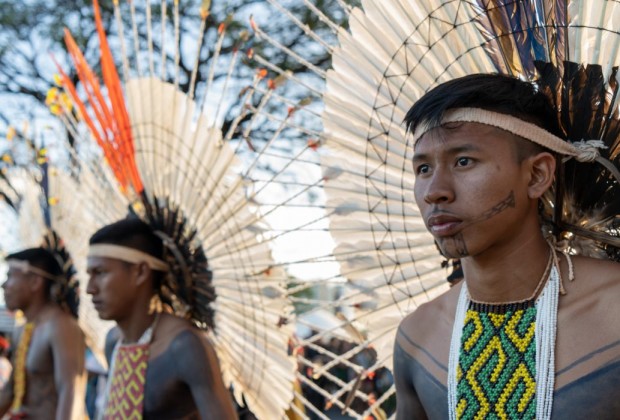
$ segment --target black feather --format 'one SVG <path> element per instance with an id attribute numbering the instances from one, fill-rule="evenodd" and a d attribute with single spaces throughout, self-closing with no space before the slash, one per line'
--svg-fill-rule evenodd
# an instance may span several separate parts
<path id="1" fill-rule="evenodd" d="M 616 167 L 620 167 L 620 118 L 617 107 L 618 88 L 615 76 L 618 69 L 614 68 L 610 78 L 606 80 L 600 65 L 565 62 L 562 70 L 550 63 L 535 62 L 540 77 L 537 83 L 540 89 L 545 92 L 555 106 L 560 127 L 567 141 L 574 142 L 593 140 L 601 140 L 605 146 L 600 152 L 601 156 L 612 162 Z M 620 262 L 617 242 L 619 238 L 618 229 L 620 222 L 620 184 L 605 167 L 597 163 L 582 163 L 572 159 L 562 163 L 562 188 L 555 187 L 555 203 L 562 203 L 561 211 L 556 212 L 560 217 L 553 222 L 563 230 L 578 232 L 581 237 L 584 233 L 581 229 L 590 230 L 595 233 L 595 248 L 599 250 L 598 255 L 604 255 Z M 601 238 L 601 232 L 609 237 L 607 241 Z"/>

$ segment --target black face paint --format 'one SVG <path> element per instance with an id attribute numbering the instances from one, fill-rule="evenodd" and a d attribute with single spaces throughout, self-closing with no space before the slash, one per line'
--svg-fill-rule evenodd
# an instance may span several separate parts
<path id="1" fill-rule="evenodd" d="M 439 245 L 442 255 L 447 258 L 452 259 L 456 259 L 465 257 L 469 255 L 469 252 L 466 245 L 463 234 L 459 232 L 455 235 L 451 237 L 441 238 L 439 240 Z"/>
<path id="2" fill-rule="evenodd" d="M 455 259 L 469 256 L 469 253 L 462 230 L 453 236 L 438 239 L 438 243 L 442 253 L 446 258 Z M 506 198 L 477 217 L 462 225 L 462 229 L 466 228 L 474 224 L 486 221 L 510 208 L 514 208 L 516 204 L 514 191 L 511 191 L 507 198 Z"/>
<path id="3" fill-rule="evenodd" d="M 514 208 L 516 203 L 514 192 L 515 191 L 511 191 L 506 199 L 503 200 L 496 205 L 490 209 L 486 211 L 479 217 L 471 221 L 468 225 L 476 223 L 485 221 L 495 216 L 500 213 L 509 208 Z"/>

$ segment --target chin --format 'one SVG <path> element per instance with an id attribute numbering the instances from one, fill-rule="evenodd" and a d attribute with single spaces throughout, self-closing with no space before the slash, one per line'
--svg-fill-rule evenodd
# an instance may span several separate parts
<path id="1" fill-rule="evenodd" d="M 111 319 L 108 313 L 104 310 L 100 310 L 96 309 L 98 315 L 100 319 L 105 320 L 109 320 Z"/>
<path id="2" fill-rule="evenodd" d="M 115 317 L 112 316 L 104 313 L 100 313 L 99 316 L 99 317 L 101 320 L 110 321 L 115 321 Z"/>
<path id="3" fill-rule="evenodd" d="M 5 306 L 7 310 L 11 311 L 15 311 L 19 309 L 20 308 L 17 308 L 11 300 L 6 298 L 6 295 L 4 299 L 5 301 Z"/>
<path id="4" fill-rule="evenodd" d="M 456 236 L 438 238 L 437 241 L 441 253 L 445 258 L 452 259 L 457 259 L 464 258 L 470 255 L 470 252 L 464 239 L 462 235 Z"/>

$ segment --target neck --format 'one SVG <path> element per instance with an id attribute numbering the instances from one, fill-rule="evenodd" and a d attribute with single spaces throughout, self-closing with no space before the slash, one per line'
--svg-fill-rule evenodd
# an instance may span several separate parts
<path id="1" fill-rule="evenodd" d="M 38 322 L 41 317 L 41 314 L 48 308 L 49 302 L 45 301 L 38 301 L 31 303 L 28 307 L 23 309 L 24 316 L 25 316 L 28 322 L 32 322 L 34 323 Z"/>
<path id="2" fill-rule="evenodd" d="M 136 343 L 148 328 L 153 324 L 156 315 L 148 313 L 148 305 L 135 305 L 134 309 L 130 315 L 123 319 L 116 320 L 118 326 L 122 334 L 123 341 L 127 343 Z"/>
<path id="3" fill-rule="evenodd" d="M 462 263 L 468 290 L 472 300 L 481 302 L 504 303 L 521 301 L 530 298 L 537 288 L 546 269 L 550 254 L 549 246 L 542 236 L 537 234 L 518 242 L 512 240 L 508 246 L 498 246 L 482 255 L 463 259 Z"/>

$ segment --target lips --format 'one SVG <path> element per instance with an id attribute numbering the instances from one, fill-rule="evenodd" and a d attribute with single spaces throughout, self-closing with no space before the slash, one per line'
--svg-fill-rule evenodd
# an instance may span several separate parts
<path id="1" fill-rule="evenodd" d="M 456 217 L 450 215 L 442 214 L 436 214 L 428 218 L 427 225 L 432 234 L 439 237 L 451 236 L 455 234 L 459 231 L 463 221 Z"/>

